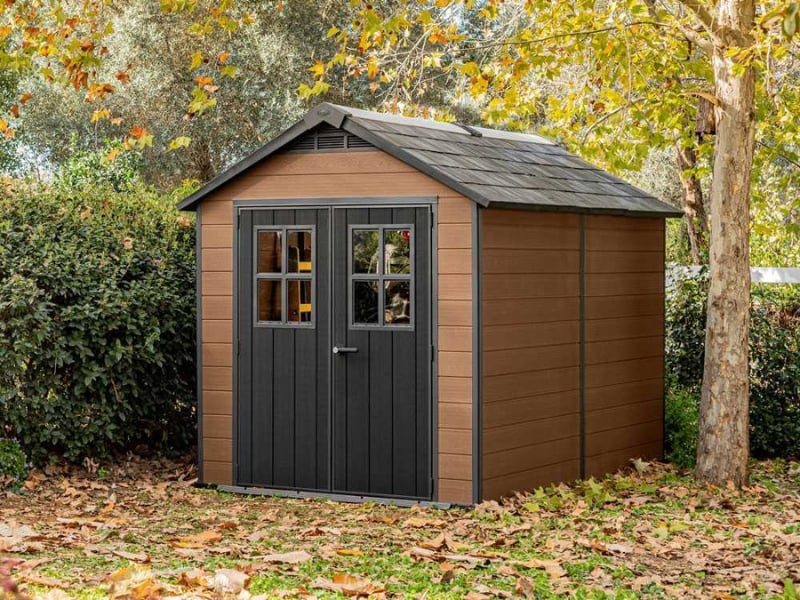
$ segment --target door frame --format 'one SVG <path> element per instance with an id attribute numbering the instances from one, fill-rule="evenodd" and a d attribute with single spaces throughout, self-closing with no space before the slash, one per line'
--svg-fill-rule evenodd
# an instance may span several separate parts
<path id="1" fill-rule="evenodd" d="M 331 257 L 333 250 L 333 208 L 395 207 L 400 208 L 429 208 L 431 231 L 429 258 L 430 262 L 430 308 L 431 312 L 430 329 L 431 357 L 429 366 L 430 432 L 430 471 L 432 482 L 431 497 L 428 501 L 437 502 L 439 491 L 438 462 L 438 301 L 438 196 L 357 196 L 353 197 L 343 197 L 256 199 L 252 200 L 233 198 L 233 246 L 232 349 L 232 487 L 244 490 L 259 490 L 263 493 L 275 492 L 279 495 L 286 495 L 287 489 L 274 489 L 257 486 L 241 486 L 238 477 L 239 455 L 239 357 L 240 353 L 239 320 L 239 251 L 243 236 L 241 229 L 241 215 L 243 211 L 286 209 L 309 210 L 330 209 L 327 251 Z M 389 499 L 393 496 L 350 495 L 333 492 L 332 483 L 333 439 L 329 434 L 329 491 L 301 493 L 305 495 L 362 501 Z M 328 394 L 329 418 L 332 419 L 333 397 L 332 353 L 328 355 L 329 379 Z M 333 261 L 329 260 L 329 290 L 328 307 L 332 312 Z M 333 322 L 329 318 L 329 340 L 333 340 Z M 411 500 L 412 505 L 426 500 Z M 395 497 L 401 502 L 408 501 L 401 497 Z"/>

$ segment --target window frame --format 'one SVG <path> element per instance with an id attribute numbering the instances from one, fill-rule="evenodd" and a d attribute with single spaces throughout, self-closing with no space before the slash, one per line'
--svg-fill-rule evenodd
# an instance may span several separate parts
<path id="1" fill-rule="evenodd" d="M 251 274 L 253 282 L 253 327 L 265 328 L 316 329 L 316 314 L 318 309 L 316 300 L 317 246 L 316 224 L 295 224 L 293 225 L 256 225 L 253 229 L 253 256 L 251 268 Z M 311 320 L 306 322 L 296 322 L 288 321 L 288 283 L 295 281 L 311 281 Z M 281 271 L 273 273 L 262 273 L 258 271 L 258 242 L 259 234 L 265 231 L 279 232 L 281 236 Z M 311 269 L 310 273 L 288 272 L 288 239 L 291 232 L 310 232 L 311 238 Z M 281 285 L 281 321 L 265 321 L 259 319 L 258 286 L 260 280 L 279 281 Z"/>
<path id="2" fill-rule="evenodd" d="M 352 330 L 401 331 L 414 331 L 416 322 L 416 291 L 415 287 L 416 271 L 416 234 L 414 224 L 397 223 L 381 224 L 365 224 L 348 224 L 347 249 L 347 278 L 348 328 Z M 366 231 L 372 230 L 378 232 L 380 257 L 378 263 L 378 273 L 354 273 L 353 251 L 354 231 Z M 409 253 L 409 273 L 404 274 L 394 273 L 385 274 L 385 232 L 395 230 L 409 230 L 410 234 Z M 410 320 L 408 324 L 401 324 L 385 323 L 385 284 L 389 281 L 407 281 L 409 285 Z M 374 281 L 378 283 L 378 323 L 357 323 L 354 319 L 354 304 L 355 296 L 354 289 L 356 281 Z"/>

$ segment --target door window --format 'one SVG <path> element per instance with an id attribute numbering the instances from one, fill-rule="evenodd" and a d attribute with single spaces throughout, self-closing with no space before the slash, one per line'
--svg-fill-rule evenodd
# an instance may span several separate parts
<path id="1" fill-rule="evenodd" d="M 412 327 L 413 320 L 413 226 L 353 226 L 350 230 L 350 241 L 349 274 L 351 282 L 350 293 L 350 322 L 352 327 Z"/>
<path id="2" fill-rule="evenodd" d="M 256 227 L 255 289 L 256 293 L 256 320 L 258 325 L 267 326 L 313 326 L 314 318 L 313 301 L 314 283 L 314 229 L 308 226 L 285 227 Z"/>

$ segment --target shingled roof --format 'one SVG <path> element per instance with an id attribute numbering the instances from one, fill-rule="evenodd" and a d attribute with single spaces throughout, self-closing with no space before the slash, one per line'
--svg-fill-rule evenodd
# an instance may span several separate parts
<path id="1" fill-rule="evenodd" d="M 393 115 L 322 103 L 313 109 L 300 121 L 258 150 L 218 176 L 178 204 L 179 209 L 191 209 L 208 194 L 239 174 L 289 145 L 304 134 L 323 125 L 339 128 L 429 175 L 484 207 L 508 207 L 650 216 L 675 217 L 683 214 L 674 207 L 573 155 L 551 141 L 539 136 Z"/>

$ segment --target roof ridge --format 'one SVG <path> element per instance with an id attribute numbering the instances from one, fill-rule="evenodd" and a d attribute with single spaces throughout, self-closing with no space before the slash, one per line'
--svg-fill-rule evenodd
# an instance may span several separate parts
<path id="1" fill-rule="evenodd" d="M 453 121 L 441 121 L 420 117 L 411 117 L 394 113 L 368 110 L 329 103 L 323 103 L 347 117 L 357 119 L 364 119 L 397 124 L 443 130 L 464 135 L 497 139 L 516 139 L 546 145 L 558 145 L 551 140 L 538 134 L 512 131 L 479 126 L 466 125 Z M 476 132 L 480 136 L 475 136 L 470 129 Z"/>

